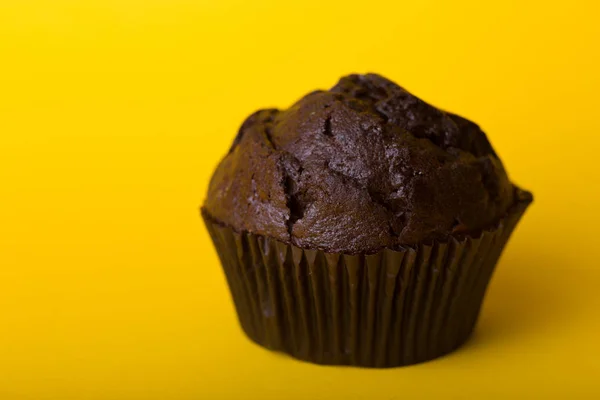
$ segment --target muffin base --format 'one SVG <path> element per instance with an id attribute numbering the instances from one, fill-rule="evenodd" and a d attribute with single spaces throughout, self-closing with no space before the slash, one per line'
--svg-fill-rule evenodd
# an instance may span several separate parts
<path id="1" fill-rule="evenodd" d="M 531 201 L 531 196 L 521 195 L 521 199 L 493 229 L 483 231 L 477 236 L 452 237 L 448 242 L 435 242 L 397 250 L 383 249 L 373 254 L 334 254 L 302 248 L 273 239 L 250 233 L 239 233 L 217 222 L 203 210 L 202 215 L 221 260 L 242 329 L 251 340 L 266 348 L 288 354 L 299 359 L 319 364 L 350 365 L 368 367 L 394 367 L 424 362 L 452 352 L 468 339 L 476 323 L 485 292 L 501 253 L 514 228 Z"/>

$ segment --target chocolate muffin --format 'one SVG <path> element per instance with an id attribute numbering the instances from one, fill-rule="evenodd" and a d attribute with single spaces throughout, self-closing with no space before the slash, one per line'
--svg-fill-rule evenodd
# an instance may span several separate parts
<path id="1" fill-rule="evenodd" d="M 202 213 L 223 265 L 243 330 L 257 343 L 311 362 L 383 367 L 404 365 L 428 360 L 452 351 L 465 341 L 473 329 L 488 282 L 507 239 L 533 196 L 512 184 L 485 134 L 471 121 L 433 107 L 378 74 L 349 75 L 328 91 L 314 91 L 286 110 L 267 109 L 256 112 L 245 121 L 227 154 L 214 172 Z"/>

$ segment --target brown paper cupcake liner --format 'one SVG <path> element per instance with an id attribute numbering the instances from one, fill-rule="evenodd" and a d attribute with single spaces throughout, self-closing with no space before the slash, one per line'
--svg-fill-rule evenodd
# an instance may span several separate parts
<path id="1" fill-rule="evenodd" d="M 451 238 L 447 243 L 437 242 L 399 250 L 384 249 L 374 254 L 364 255 L 330 254 L 319 250 L 307 250 L 272 239 L 249 233 L 239 233 L 216 222 L 203 211 L 203 216 L 222 263 L 241 326 L 250 339 L 263 346 L 313 363 L 381 367 L 393 367 L 423 362 L 451 352 L 465 342 L 474 328 L 485 292 L 500 254 L 515 226 L 530 202 L 530 198 L 523 198 L 496 227 L 475 237 Z"/>

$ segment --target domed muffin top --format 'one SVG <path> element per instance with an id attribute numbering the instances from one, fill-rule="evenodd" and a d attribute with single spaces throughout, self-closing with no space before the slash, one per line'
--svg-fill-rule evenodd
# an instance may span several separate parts
<path id="1" fill-rule="evenodd" d="M 244 122 L 228 153 L 218 166 L 212 178 L 203 210 L 209 217 L 238 231 L 246 231 L 274 238 L 304 248 L 316 248 L 330 252 L 357 253 L 446 239 L 449 235 L 476 232 L 491 225 L 504 215 L 515 200 L 515 190 L 486 136 L 476 124 L 454 114 L 442 111 L 426 103 L 378 74 L 344 76 L 330 91 L 313 91 L 286 110 L 269 109 L 256 112 Z"/>

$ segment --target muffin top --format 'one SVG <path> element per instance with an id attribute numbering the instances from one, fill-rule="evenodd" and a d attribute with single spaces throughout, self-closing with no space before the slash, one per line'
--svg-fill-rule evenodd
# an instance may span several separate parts
<path id="1" fill-rule="evenodd" d="M 246 231 L 266 236 L 304 248 L 319 249 L 329 252 L 359 253 L 445 239 L 450 235 L 473 233 L 490 226 L 500 219 L 515 200 L 515 190 L 486 136 L 476 124 L 459 116 L 433 107 L 394 83 L 376 74 L 344 76 L 330 91 L 313 91 L 286 110 L 269 109 L 257 111 L 243 123 L 228 153 L 218 166 L 211 180 L 203 210 L 208 217 L 237 231 Z"/>

